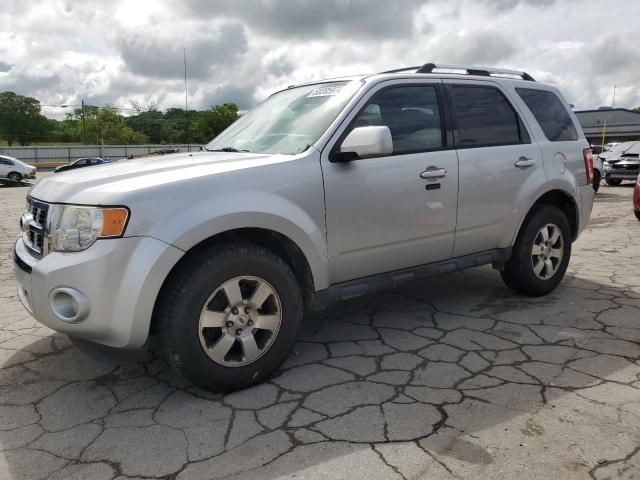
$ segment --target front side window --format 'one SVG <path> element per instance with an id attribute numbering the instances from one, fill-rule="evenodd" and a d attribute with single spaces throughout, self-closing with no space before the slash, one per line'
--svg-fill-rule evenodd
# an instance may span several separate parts
<path id="1" fill-rule="evenodd" d="M 384 89 L 374 95 L 363 110 L 356 117 L 352 123 L 351 128 L 366 126 L 387 126 L 390 130 L 393 141 L 393 154 L 400 154 L 437 149 L 443 147 L 443 131 L 436 87 L 431 86 L 401 86 Z"/>
<path id="2" fill-rule="evenodd" d="M 0 164 L 5 165 L 12 165 L 12 162 L 8 160 L 4 159 L 0 159 Z"/>
<path id="3" fill-rule="evenodd" d="M 550 91 L 522 88 L 517 88 L 516 91 L 531 111 L 549 141 L 572 141 L 578 139 L 578 134 L 569 114 L 565 107 L 556 94 Z"/>
<path id="4" fill-rule="evenodd" d="M 337 81 L 291 88 L 274 94 L 251 111 L 242 116 L 207 145 L 205 150 L 242 151 L 270 154 L 297 154 L 303 152 L 310 145 L 316 142 L 362 85 L 361 81 Z"/>
<path id="5" fill-rule="evenodd" d="M 505 145 L 528 143 L 528 136 L 517 114 L 511 105 L 500 91 L 493 87 L 453 85 L 451 89 L 453 95 L 458 126 L 460 143 L 461 147 L 475 147 Z"/>

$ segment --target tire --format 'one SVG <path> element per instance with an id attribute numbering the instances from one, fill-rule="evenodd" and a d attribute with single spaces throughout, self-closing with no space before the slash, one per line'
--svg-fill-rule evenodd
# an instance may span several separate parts
<path id="1" fill-rule="evenodd" d="M 7 176 L 7 178 L 13 181 L 17 182 L 21 182 L 22 180 L 22 176 L 20 173 L 16 172 L 10 172 Z"/>
<path id="2" fill-rule="evenodd" d="M 280 258 L 264 248 L 250 244 L 214 246 L 193 254 L 177 267 L 163 287 L 156 310 L 162 352 L 170 365 L 190 381 L 204 389 L 216 392 L 227 392 L 245 388 L 258 383 L 277 369 L 286 358 L 295 342 L 303 311 L 303 300 L 300 285 L 291 268 Z M 273 292 L 255 309 L 252 303 L 261 303 L 252 296 L 262 286 L 263 291 Z M 243 301 L 234 301 L 233 305 L 240 305 L 240 309 L 232 309 L 232 296 Z M 206 327 L 209 316 L 214 327 Z M 257 325 L 267 326 L 266 331 Z M 278 316 L 279 325 L 274 327 Z"/>
<path id="3" fill-rule="evenodd" d="M 637 219 L 640 221 L 640 211 L 634 211 L 634 213 Z"/>
<path id="4" fill-rule="evenodd" d="M 619 186 L 622 182 L 622 180 L 620 179 L 605 179 L 607 185 L 612 186 Z"/>
<path id="5" fill-rule="evenodd" d="M 572 238 L 570 226 L 566 215 L 557 207 L 545 205 L 541 205 L 532 210 L 526 219 L 519 233 L 510 258 L 501 274 L 504 283 L 511 289 L 517 293 L 529 296 L 540 296 L 545 295 L 553 291 L 561 281 L 566 271 L 571 253 L 571 242 Z M 557 231 L 560 238 L 548 247 L 544 243 L 542 228 L 546 228 L 550 243 L 553 239 L 552 233 Z M 544 262 L 546 254 L 552 268 L 542 266 L 542 270 L 537 273 L 533 266 L 540 268 L 540 261 Z M 534 254 L 535 247 L 541 254 Z"/>
<path id="6" fill-rule="evenodd" d="M 601 174 L 596 170 L 593 175 L 593 186 L 594 192 L 596 192 L 597 193 L 600 187 L 601 179 Z"/>

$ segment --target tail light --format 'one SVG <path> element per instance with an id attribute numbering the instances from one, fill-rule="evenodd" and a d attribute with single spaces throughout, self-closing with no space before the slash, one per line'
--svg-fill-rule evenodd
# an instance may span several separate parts
<path id="1" fill-rule="evenodd" d="M 583 151 L 583 157 L 585 166 L 586 174 L 587 184 L 592 184 L 594 176 L 593 167 L 593 161 L 592 150 L 589 148 L 585 148 Z"/>

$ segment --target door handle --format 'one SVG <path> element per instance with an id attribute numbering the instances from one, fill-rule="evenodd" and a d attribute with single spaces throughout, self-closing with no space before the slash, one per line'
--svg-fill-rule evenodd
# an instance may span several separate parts
<path id="1" fill-rule="evenodd" d="M 422 179 L 436 179 L 441 178 L 447 176 L 448 173 L 446 169 L 433 166 L 430 166 L 424 171 L 419 174 Z"/>
<path id="2" fill-rule="evenodd" d="M 522 168 L 527 168 L 535 165 L 536 164 L 535 160 L 525 157 L 521 157 L 513 164 L 517 167 Z"/>

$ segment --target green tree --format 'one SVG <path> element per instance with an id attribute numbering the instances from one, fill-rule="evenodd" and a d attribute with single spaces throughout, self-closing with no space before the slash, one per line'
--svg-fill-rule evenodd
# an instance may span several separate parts
<path id="1" fill-rule="evenodd" d="M 148 139 L 146 135 L 127 126 L 124 118 L 116 107 L 108 106 L 101 108 L 90 106 L 85 106 L 84 119 L 85 123 L 87 143 L 92 144 L 134 144 L 147 143 Z M 76 109 L 73 113 L 68 115 L 68 119 L 76 122 L 77 126 L 77 134 L 82 136 L 82 109 Z"/>
<path id="2" fill-rule="evenodd" d="M 9 146 L 18 141 L 23 147 L 33 141 L 42 140 L 46 139 L 48 132 L 50 131 L 51 125 L 47 118 L 40 114 L 41 109 L 39 101 L 32 97 L 22 96 L 10 91 L 0 92 L 0 136 L 6 139 Z"/>
<path id="3" fill-rule="evenodd" d="M 201 112 L 197 112 L 195 120 L 195 136 L 194 140 L 197 143 L 207 143 L 239 118 L 238 107 L 235 103 L 224 103 L 226 104 L 211 106 L 208 110 Z"/>
<path id="4" fill-rule="evenodd" d="M 143 111 L 136 115 L 125 118 L 125 124 L 132 129 L 145 135 L 151 143 L 166 143 L 169 135 L 169 130 L 163 114 L 156 110 L 149 110 L 147 111 Z"/>
<path id="5" fill-rule="evenodd" d="M 51 142 L 62 143 L 80 143 L 82 140 L 82 136 L 78 134 L 78 121 L 67 119 L 60 121 L 53 119 L 49 119 L 50 129 L 48 136 L 46 140 Z"/>

